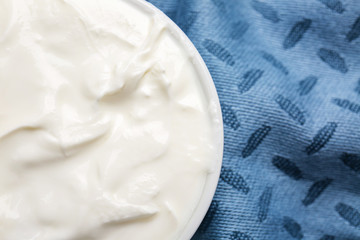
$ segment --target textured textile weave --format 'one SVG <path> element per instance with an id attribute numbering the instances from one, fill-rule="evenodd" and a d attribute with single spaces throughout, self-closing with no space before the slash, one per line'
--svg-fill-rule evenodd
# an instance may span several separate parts
<path id="1" fill-rule="evenodd" d="M 177 23 L 191 39 L 203 57 L 213 77 L 221 102 L 225 127 L 225 144 L 224 161 L 220 180 L 214 200 L 206 217 L 193 240 L 272 240 L 295 239 L 318 240 L 351 240 L 360 239 L 360 8 L 360 1 L 354 0 L 164 0 L 149 0 Z"/>

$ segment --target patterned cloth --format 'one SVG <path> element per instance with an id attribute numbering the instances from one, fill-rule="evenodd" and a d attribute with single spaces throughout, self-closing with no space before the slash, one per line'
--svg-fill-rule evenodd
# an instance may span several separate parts
<path id="1" fill-rule="evenodd" d="M 206 217 L 193 240 L 271 240 L 294 239 L 321 240 L 360 239 L 360 36 L 360 2 L 355 0 L 148 0 L 174 20 L 191 39 L 203 57 L 212 75 L 220 97 L 225 125 L 225 147 L 223 168 L 215 198 Z"/>

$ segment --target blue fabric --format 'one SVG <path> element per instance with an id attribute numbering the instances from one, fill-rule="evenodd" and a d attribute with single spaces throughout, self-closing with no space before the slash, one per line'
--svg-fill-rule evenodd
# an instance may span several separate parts
<path id="1" fill-rule="evenodd" d="M 318 240 L 360 239 L 360 36 L 360 2 L 355 0 L 149 0 L 156 6 L 165 12 L 184 30 L 202 55 L 212 75 L 220 97 L 225 125 L 225 147 L 223 168 L 215 198 L 204 221 L 193 239 L 198 240 L 250 240 L 295 239 Z"/>

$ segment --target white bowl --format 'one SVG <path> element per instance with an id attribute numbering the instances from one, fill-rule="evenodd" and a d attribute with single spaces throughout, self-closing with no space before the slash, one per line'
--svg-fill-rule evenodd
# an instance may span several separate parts
<path id="1" fill-rule="evenodd" d="M 186 35 L 175 23 L 156 7 L 144 0 L 133 0 L 135 4 L 151 13 L 157 13 L 163 16 L 163 18 L 168 24 L 172 35 L 182 43 L 185 50 L 189 52 L 196 70 L 200 77 L 201 85 L 208 103 L 208 109 L 214 124 L 216 154 L 213 157 L 213 166 L 211 171 L 208 175 L 200 200 L 188 223 L 179 236 L 178 239 L 183 240 L 191 239 L 201 223 L 212 201 L 219 179 L 221 169 L 223 154 L 223 146 L 224 142 L 223 125 L 221 109 L 218 96 L 215 87 L 213 80 L 206 66 L 204 61 L 199 53 L 188 37 Z"/>

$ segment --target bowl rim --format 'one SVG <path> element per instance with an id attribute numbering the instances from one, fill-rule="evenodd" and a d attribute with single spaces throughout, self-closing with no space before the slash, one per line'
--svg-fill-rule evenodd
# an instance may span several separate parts
<path id="1" fill-rule="evenodd" d="M 213 159 L 213 165 L 207 176 L 201 197 L 189 221 L 177 237 L 178 240 L 190 240 L 198 229 L 208 210 L 214 197 L 220 176 L 223 158 L 224 144 L 224 135 L 222 113 L 219 98 L 211 75 L 202 57 L 194 45 L 184 32 L 180 28 L 177 24 L 172 21 L 166 14 L 152 4 L 144 0 L 133 0 L 130 2 L 138 5 L 144 9 L 156 14 L 162 18 L 166 22 L 173 37 L 183 44 L 184 49 L 189 53 L 194 66 L 199 76 L 201 86 L 206 98 L 208 102 L 208 110 L 213 121 L 214 132 L 215 152 Z"/>

